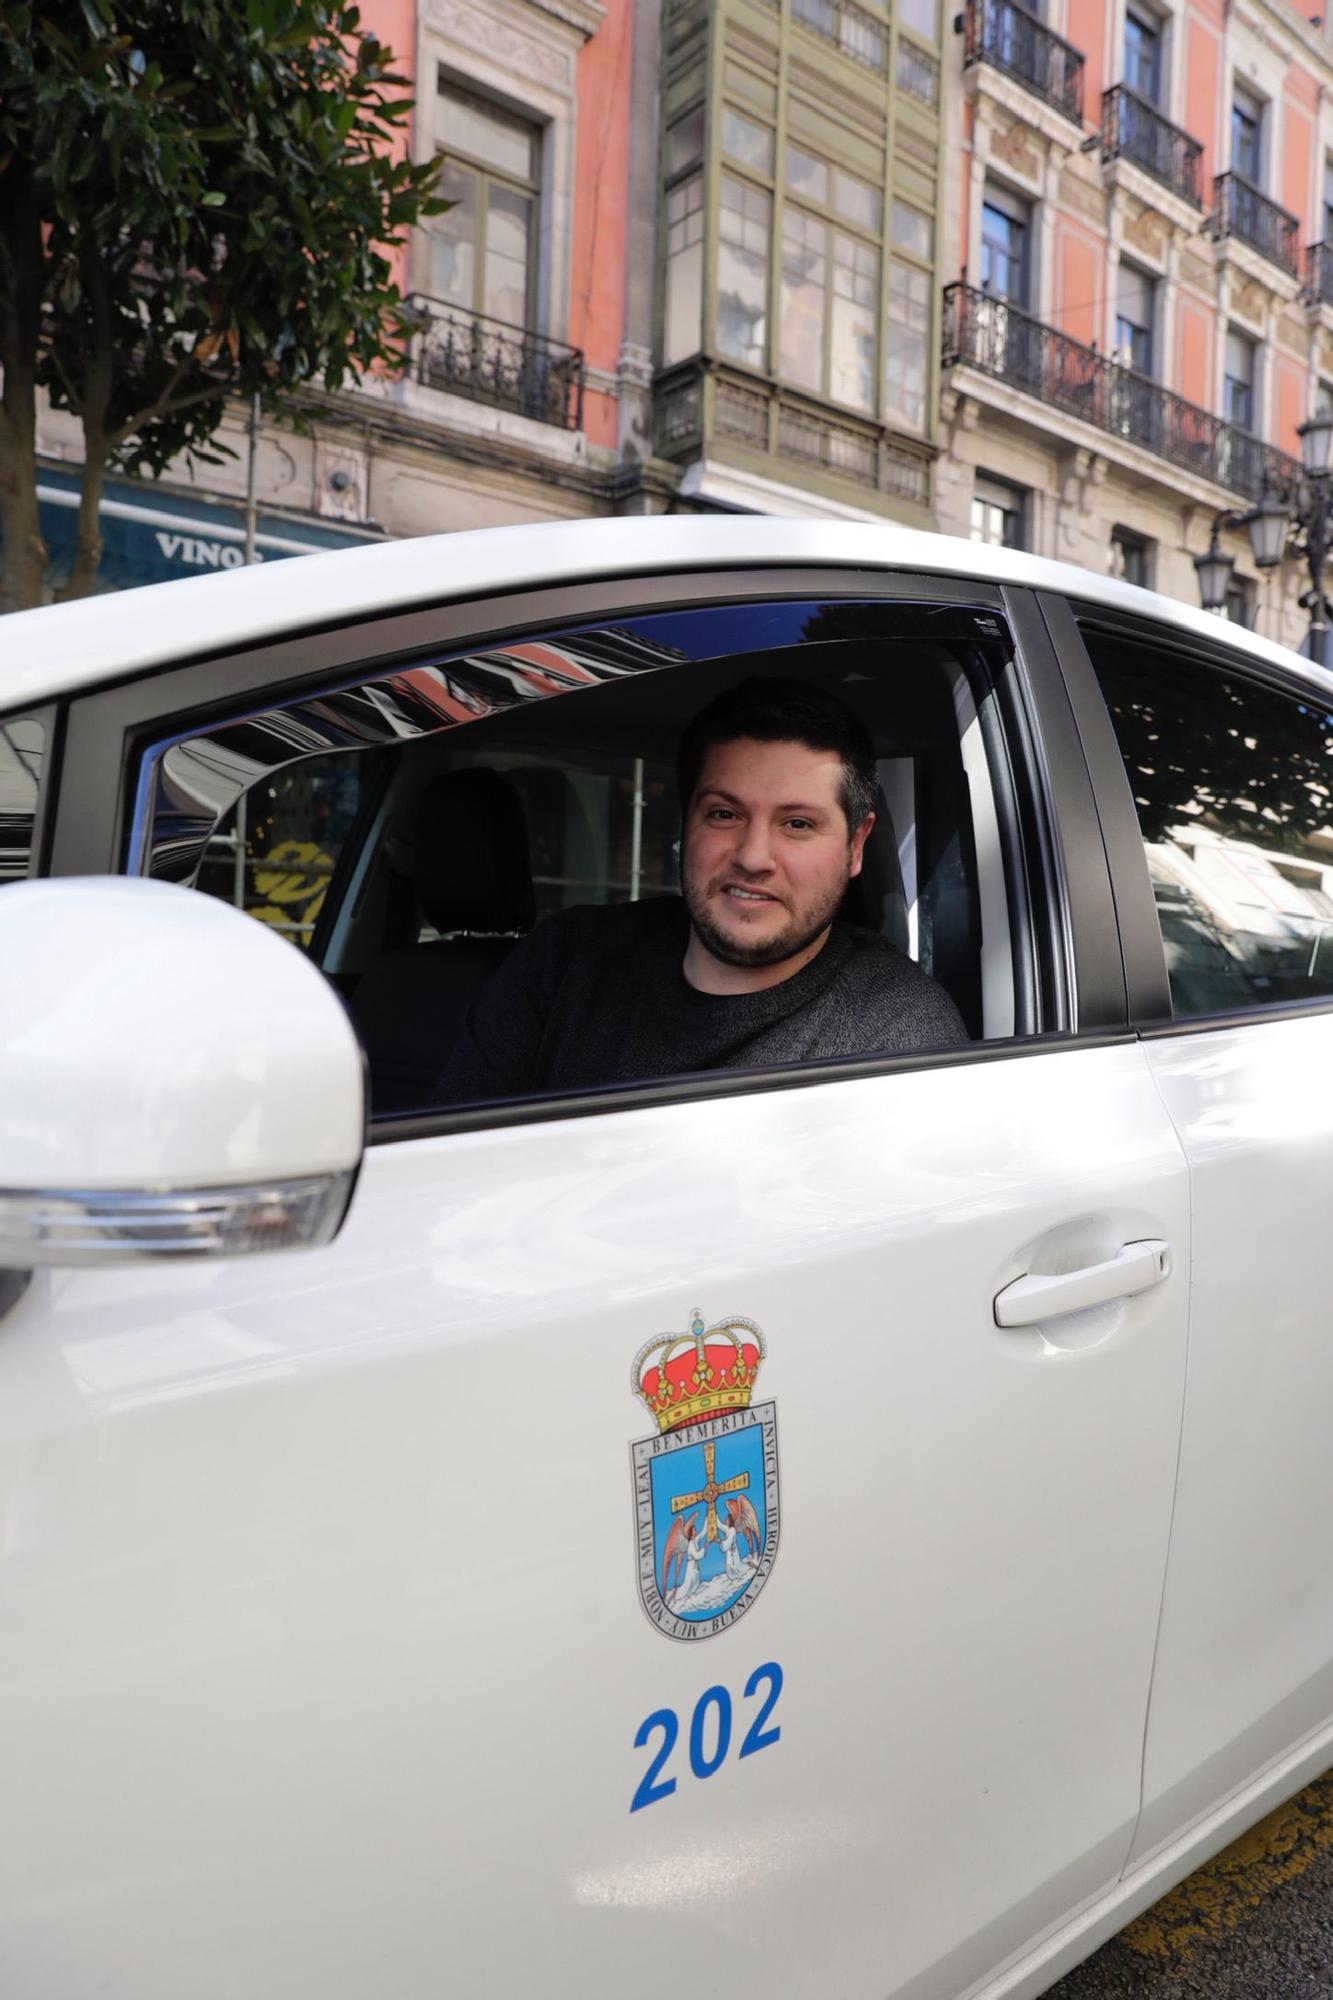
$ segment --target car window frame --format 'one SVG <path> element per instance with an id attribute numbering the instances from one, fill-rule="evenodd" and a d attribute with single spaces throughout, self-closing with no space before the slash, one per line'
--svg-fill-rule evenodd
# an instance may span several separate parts
<path id="1" fill-rule="evenodd" d="M 57 703 L 28 703 L 6 712 L 0 718 L 4 723 L 33 722 L 43 731 L 40 769 L 38 774 L 26 876 L 18 878 L 31 880 L 47 872 L 54 814 L 53 807 L 57 789 L 57 775 L 63 739 L 61 704 Z"/>
<path id="2" fill-rule="evenodd" d="M 1084 752 L 1093 780 L 1125 959 L 1130 1025 L 1146 1040 L 1333 1012 L 1333 993 L 1183 1015 L 1173 1014 L 1163 938 L 1137 809 L 1111 716 L 1082 634 L 1080 619 L 1139 643 L 1153 645 L 1298 701 L 1329 698 L 1310 677 L 1228 644 L 1224 635 L 1201 635 L 1155 619 L 1115 610 L 1072 596 L 1065 598 L 1041 593 L 1042 609 L 1058 646 Z"/>
<path id="3" fill-rule="evenodd" d="M 767 1089 L 783 1088 L 1130 1039 L 1122 968 L 1094 798 L 1056 653 L 1031 591 L 961 575 L 812 564 L 720 566 L 531 589 L 364 617 L 219 654 L 203 651 L 69 698 L 49 866 L 50 874 L 134 873 L 144 834 L 143 759 L 152 746 L 307 695 L 383 674 L 432 650 L 491 648 L 559 626 L 645 615 L 700 604 L 834 596 L 965 605 L 1003 615 L 1015 642 L 1014 672 L 1005 677 L 1004 713 L 996 723 L 1009 783 L 994 786 L 1009 879 L 1022 868 L 1022 890 L 1009 886 L 1012 943 L 1027 963 L 1035 947 L 1043 1005 L 1070 1025 L 951 1048 L 748 1070 L 739 1069 L 373 1120 L 370 1142 Z"/>

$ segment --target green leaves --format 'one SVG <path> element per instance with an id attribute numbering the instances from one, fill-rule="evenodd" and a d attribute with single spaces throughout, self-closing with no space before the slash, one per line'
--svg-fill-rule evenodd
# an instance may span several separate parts
<path id="1" fill-rule="evenodd" d="M 306 381 L 336 384 L 371 367 L 399 365 L 404 318 L 390 254 L 417 218 L 439 212 L 435 164 L 393 158 L 390 149 L 412 107 L 406 81 L 394 73 L 392 54 L 362 30 L 358 8 L 332 0 L 45 0 L 41 8 L 9 0 L 0 9 L 0 338 L 38 341 L 37 374 L 56 406 L 76 411 L 106 442 L 112 462 L 157 473 L 182 451 L 205 454 L 229 395 L 262 392 L 270 402 Z M 5 273 L 35 270 L 39 299 L 7 294 Z"/>

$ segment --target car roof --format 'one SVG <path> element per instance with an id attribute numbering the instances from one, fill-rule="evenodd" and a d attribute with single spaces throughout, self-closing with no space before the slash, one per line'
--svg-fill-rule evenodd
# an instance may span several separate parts
<path id="1" fill-rule="evenodd" d="M 812 565 L 867 571 L 913 571 L 1042 589 L 1146 616 L 1304 675 L 1328 694 L 1333 677 L 1294 652 L 1183 603 L 1098 574 L 1028 554 L 898 526 L 739 515 L 702 514 L 543 523 L 419 537 L 278 561 L 10 614 L 0 622 L 0 711 L 118 680 L 141 670 L 366 617 L 530 587 L 692 569 Z"/>

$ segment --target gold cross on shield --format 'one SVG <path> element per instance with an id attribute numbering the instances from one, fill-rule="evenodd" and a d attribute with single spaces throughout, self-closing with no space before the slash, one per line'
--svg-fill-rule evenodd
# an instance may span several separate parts
<path id="1" fill-rule="evenodd" d="M 701 1491 L 675 1496 L 670 1503 L 673 1516 L 693 1505 L 703 1502 L 707 1503 L 706 1543 L 714 1543 L 719 1537 L 716 1503 L 720 1495 L 747 1489 L 749 1485 L 749 1474 L 743 1472 L 719 1484 L 715 1479 L 715 1443 L 705 1443 L 703 1447 L 705 1466 L 705 1481 Z"/>

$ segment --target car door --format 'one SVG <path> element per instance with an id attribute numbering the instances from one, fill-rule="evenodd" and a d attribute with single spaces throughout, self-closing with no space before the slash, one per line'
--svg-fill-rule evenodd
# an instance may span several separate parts
<path id="1" fill-rule="evenodd" d="M 308 698 L 350 684 L 367 730 L 386 717 L 379 661 L 429 657 L 457 696 L 483 652 L 519 686 L 516 648 L 566 649 L 617 667 L 652 643 L 657 673 L 710 678 L 668 616 L 725 601 L 729 662 L 769 650 L 789 599 L 973 607 L 997 647 L 996 684 L 968 726 L 968 790 L 1007 885 L 980 908 L 1010 938 L 1016 999 L 1005 1034 L 946 1051 L 401 1117 L 373 1128 L 348 1222 L 327 1249 L 258 1260 L 40 1273 L 0 1324 L 0 1476 L 5 1494 L 3 1761 L 16 1811 L 3 1834 L 0 1961 L 22 1997 L 482 1993 L 674 1994 L 696 1972 L 735 1995 L 953 1996 L 1009 1962 L 1115 1884 L 1131 1839 L 1183 1396 L 1189 1230 L 1183 1155 L 1126 1014 L 1120 955 L 1090 787 L 1050 644 L 1025 595 L 919 578 L 772 574 L 646 580 L 383 619 L 114 687 L 70 707 L 54 830 L 54 870 L 165 864 L 197 835 L 177 794 L 154 850 L 166 747 L 268 707 L 307 749 Z M 674 1500 L 701 1518 L 742 1493 L 756 1523 L 744 1588 L 689 1616 L 659 1554 Z M 370 873 L 318 841 L 300 867 L 327 855 L 350 914 Z M 1103 1269 L 1129 1247 L 1138 1276 L 1116 1288 Z M 880 648 L 862 670 L 885 673 L 902 652 Z M 662 1423 L 688 1402 L 692 1436 Z M 401 681 L 389 728 L 411 717 Z"/>
<path id="2" fill-rule="evenodd" d="M 1333 1278 L 1325 1196 L 1333 1166 L 1333 839 L 1328 808 L 1333 735 L 1333 682 L 1295 659 L 1076 606 L 1081 638 L 1067 609 L 1053 610 L 1099 786 L 1151 1075 L 1189 1159 L 1194 1249 L 1188 1393 L 1172 1540 L 1146 1745 L 1144 1809 L 1132 1860 L 1144 1863 L 1225 1800 L 1241 1802 L 1252 1819 L 1333 1760 L 1333 1583 L 1322 1528 L 1333 1502 L 1325 1418 L 1333 1396 L 1327 1305 Z"/>

